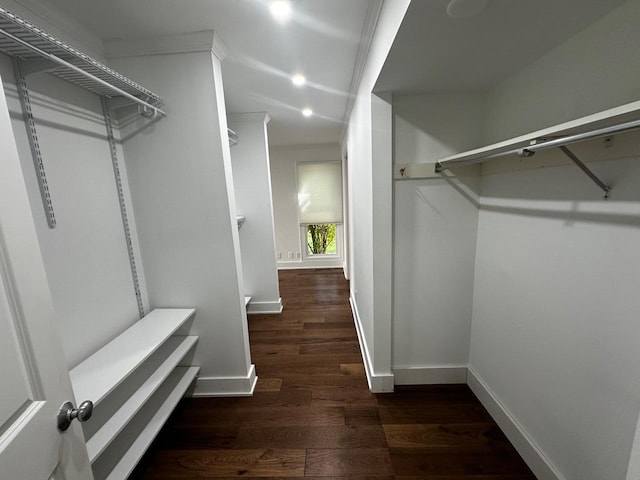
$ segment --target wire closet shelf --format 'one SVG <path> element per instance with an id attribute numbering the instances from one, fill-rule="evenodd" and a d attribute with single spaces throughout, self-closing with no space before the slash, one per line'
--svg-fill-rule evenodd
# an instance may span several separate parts
<path id="1" fill-rule="evenodd" d="M 49 34 L 0 6 L 0 51 L 10 56 L 17 57 L 26 62 L 46 60 L 45 65 L 39 65 L 38 71 L 45 71 L 60 78 L 78 85 L 96 94 L 106 98 L 123 97 L 142 106 L 145 115 L 167 115 L 160 108 L 164 103 L 161 97 L 103 64 Z"/>

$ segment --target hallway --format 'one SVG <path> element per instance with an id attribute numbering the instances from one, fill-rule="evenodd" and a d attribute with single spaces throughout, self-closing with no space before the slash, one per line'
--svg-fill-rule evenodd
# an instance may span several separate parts
<path id="1" fill-rule="evenodd" d="M 468 387 L 462 385 L 397 387 L 394 394 L 370 394 L 348 300 L 349 286 L 340 269 L 325 270 L 287 270 L 278 272 L 284 309 L 282 315 L 250 315 L 249 320 L 251 351 L 259 379 L 254 396 L 242 398 L 200 398 L 183 400 L 132 477 L 138 479 L 249 478 L 309 477 L 367 479 L 516 480 L 531 480 L 535 478 Z"/>

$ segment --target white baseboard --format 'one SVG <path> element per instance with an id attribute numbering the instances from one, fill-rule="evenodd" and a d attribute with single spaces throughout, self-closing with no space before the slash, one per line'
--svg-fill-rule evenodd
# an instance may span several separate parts
<path id="1" fill-rule="evenodd" d="M 259 302 L 251 300 L 247 307 L 247 314 L 278 314 L 282 312 L 283 308 L 281 297 L 276 300 L 278 301 L 264 302 Z"/>
<path id="2" fill-rule="evenodd" d="M 460 366 L 397 366 L 393 368 L 394 377 L 396 385 L 416 385 L 439 384 L 467 384 L 467 365 Z"/>
<path id="3" fill-rule="evenodd" d="M 277 261 L 277 270 L 302 269 L 313 269 L 336 268 L 343 268 L 343 259 L 320 259 L 322 260 L 306 261 L 299 260 L 291 261 Z"/>
<path id="4" fill-rule="evenodd" d="M 277 261 L 276 265 L 278 270 L 285 269 L 299 269 L 308 268 L 304 266 L 303 265 L 301 260 L 294 260 L 292 261 Z"/>
<path id="5" fill-rule="evenodd" d="M 255 365 L 251 364 L 250 370 L 246 377 L 198 377 L 194 391 L 191 396 L 196 397 L 229 397 L 252 396 L 258 379 L 255 370 Z"/>
<path id="6" fill-rule="evenodd" d="M 565 478 L 544 454 L 534 441 L 530 437 L 510 411 L 503 405 L 495 394 L 473 368 L 469 365 L 467 376 L 467 384 L 478 398 L 536 476 L 540 480 L 566 480 Z"/>
<path id="7" fill-rule="evenodd" d="M 355 300 L 350 296 L 350 302 L 354 317 L 354 321 L 358 337 L 369 388 L 374 393 L 386 393 L 393 392 L 394 382 L 394 376 L 392 373 L 384 374 L 376 374 L 373 368 L 373 366 L 366 341 L 364 336 L 360 318 Z"/>

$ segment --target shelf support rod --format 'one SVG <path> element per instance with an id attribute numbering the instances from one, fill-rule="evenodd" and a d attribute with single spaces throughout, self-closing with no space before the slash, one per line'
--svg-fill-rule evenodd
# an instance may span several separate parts
<path id="1" fill-rule="evenodd" d="M 68 62 L 37 47 L 0 28 L 0 34 L 27 48 L 46 59 L 63 66 L 76 72 L 108 88 L 117 94 L 125 97 L 135 102 L 152 111 L 154 115 L 166 116 L 166 112 L 162 110 L 107 82 Z"/>
<path id="2" fill-rule="evenodd" d="M 595 183 L 604 191 L 604 198 L 608 200 L 610 192 L 610 187 L 608 186 L 589 169 L 570 149 L 565 146 L 559 146 L 560 150 L 568 157 Z"/>
<path id="3" fill-rule="evenodd" d="M 141 290 L 136 258 L 130 224 L 124 188 L 124 184 L 120 170 L 120 163 L 118 154 L 117 145 L 113 129 L 113 123 L 110 106 L 110 101 L 102 96 L 101 100 L 109 146 L 118 198 L 126 245 L 129 258 L 133 284 L 139 314 L 139 318 L 144 318 L 145 312 Z"/>

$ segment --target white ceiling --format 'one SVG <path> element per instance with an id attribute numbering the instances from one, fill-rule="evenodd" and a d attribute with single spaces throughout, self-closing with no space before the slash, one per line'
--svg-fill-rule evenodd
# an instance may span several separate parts
<path id="1" fill-rule="evenodd" d="M 413 0 L 410 5 L 375 88 L 378 92 L 391 92 L 403 94 L 418 93 L 443 93 L 487 90 L 571 37 L 617 6 L 625 0 L 490 0 L 487 8 L 476 17 L 468 18 L 450 18 L 445 11 L 449 0 Z"/>
<path id="2" fill-rule="evenodd" d="M 104 40 L 141 38 L 209 30 L 215 30 L 229 50 L 229 55 L 222 63 L 226 104 L 228 113 L 268 112 L 272 118 L 268 126 L 270 143 L 274 145 L 328 143 L 337 143 L 340 138 L 346 105 L 361 37 L 368 9 L 379 0 L 293 0 L 294 16 L 284 27 L 274 21 L 268 10 L 269 0 L 47 0 L 51 4 Z M 304 88 L 295 88 L 289 78 L 295 72 L 302 72 L 308 80 Z M 307 106 L 315 112 L 311 118 L 304 118 L 300 112 Z"/>
<path id="3" fill-rule="evenodd" d="M 294 18 L 284 27 L 271 18 L 268 11 L 269 0 L 47 0 L 48 4 L 59 9 L 104 40 L 140 38 L 215 29 L 229 49 L 229 57 L 222 63 L 227 112 L 234 113 L 267 112 L 273 117 L 268 125 L 271 145 L 285 145 L 339 142 L 340 136 L 363 30 L 382 0 L 293 0 Z M 475 18 L 453 19 L 446 15 L 447 0 L 413 0 L 376 86 L 376 90 L 404 93 L 445 92 L 486 90 L 570 37 L 622 2 L 618 0 L 490 0 L 488 8 Z M 302 89 L 295 88 L 289 80 L 293 72 L 305 73 L 309 83 Z M 314 116 L 308 119 L 302 117 L 301 109 L 305 107 L 313 108 Z"/>

